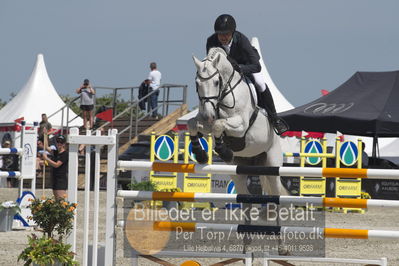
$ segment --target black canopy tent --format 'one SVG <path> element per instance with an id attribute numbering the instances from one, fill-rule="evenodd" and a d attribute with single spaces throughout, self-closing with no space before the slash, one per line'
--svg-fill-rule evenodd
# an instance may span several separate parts
<path id="1" fill-rule="evenodd" d="M 314 101 L 294 109 L 278 114 L 288 123 L 290 130 L 297 131 L 311 131 L 331 133 L 335 133 L 338 131 L 345 134 L 373 137 L 373 157 L 376 157 L 376 150 L 379 137 L 399 137 L 399 71 L 393 71 L 391 72 L 357 72 L 348 80 L 340 86 L 328 94 Z"/>

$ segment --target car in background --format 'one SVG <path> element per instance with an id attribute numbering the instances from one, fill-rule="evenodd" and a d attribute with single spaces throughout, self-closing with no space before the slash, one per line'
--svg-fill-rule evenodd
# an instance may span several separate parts
<path id="1" fill-rule="evenodd" d="M 144 160 L 148 161 L 150 158 L 150 149 L 151 145 L 150 141 L 140 141 L 138 142 L 130 145 L 126 151 L 124 151 L 120 156 L 119 154 L 118 160 L 128 161 L 135 160 Z M 132 175 L 132 171 L 128 170 L 124 171 L 119 171 L 118 178 L 118 187 L 122 188 L 123 189 L 129 189 L 127 185 L 131 183 Z"/>
<path id="2" fill-rule="evenodd" d="M 147 159 L 147 161 L 150 157 L 150 149 L 151 145 L 149 141 L 140 141 L 142 142 L 135 143 L 130 145 L 128 149 L 120 155 L 118 159 L 127 161 L 139 159 Z"/>

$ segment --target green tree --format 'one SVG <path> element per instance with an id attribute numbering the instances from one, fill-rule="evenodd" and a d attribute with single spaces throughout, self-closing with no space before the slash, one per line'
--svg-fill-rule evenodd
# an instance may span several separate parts
<path id="1" fill-rule="evenodd" d="M 69 95 L 60 95 L 61 98 L 65 104 L 69 104 L 70 107 L 76 114 L 81 115 L 81 111 L 79 107 L 79 97 L 73 97 Z"/>
<path id="2" fill-rule="evenodd" d="M 4 107 L 7 103 L 7 101 L 2 101 L 4 100 L 0 99 L 0 109 Z"/>

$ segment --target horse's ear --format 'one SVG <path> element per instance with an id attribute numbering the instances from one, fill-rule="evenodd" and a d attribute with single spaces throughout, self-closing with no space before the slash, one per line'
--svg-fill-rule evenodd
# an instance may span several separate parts
<path id="1" fill-rule="evenodd" d="M 192 57 L 197 68 L 198 69 L 200 69 L 202 62 L 194 56 Z"/>
<path id="2" fill-rule="evenodd" d="M 221 58 L 221 54 L 219 52 L 214 59 L 213 58 L 212 64 L 216 69 L 217 67 L 217 66 L 219 63 Z"/>

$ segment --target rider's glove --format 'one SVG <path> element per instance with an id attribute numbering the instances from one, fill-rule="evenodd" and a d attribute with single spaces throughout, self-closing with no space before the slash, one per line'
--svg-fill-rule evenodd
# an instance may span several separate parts
<path id="1" fill-rule="evenodd" d="M 236 71 L 241 73 L 241 69 L 239 65 L 235 59 L 230 56 L 227 56 L 227 58 L 233 67 L 234 71 L 235 69 Z"/>

